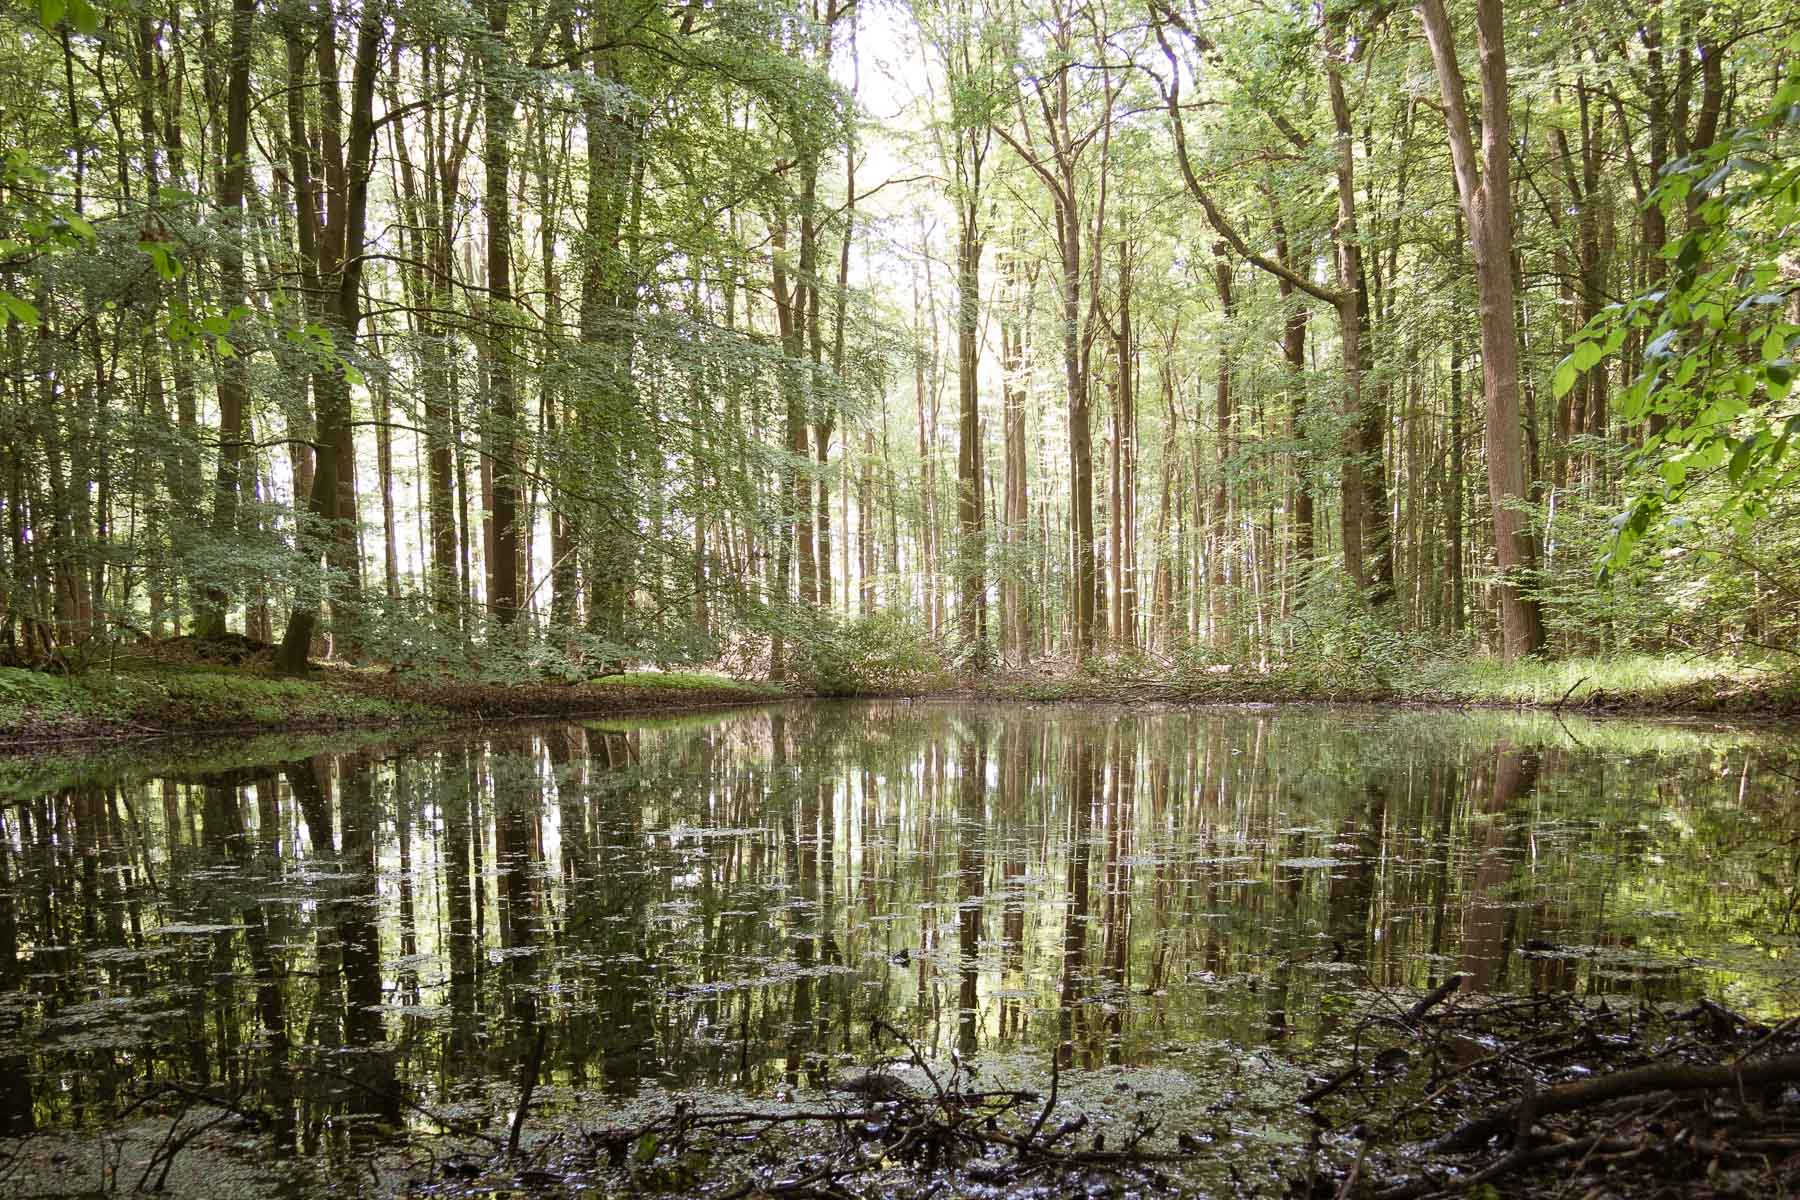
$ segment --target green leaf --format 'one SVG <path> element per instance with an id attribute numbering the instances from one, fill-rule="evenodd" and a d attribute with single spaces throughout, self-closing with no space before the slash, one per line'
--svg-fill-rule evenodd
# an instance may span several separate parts
<path id="1" fill-rule="evenodd" d="M 1697 268 L 1702 258 L 1702 248 L 1700 239 L 1691 234 L 1679 240 L 1675 258 L 1678 269 L 1684 272 L 1690 272 Z"/>
<path id="2" fill-rule="evenodd" d="M 0 291 L 0 305 L 12 319 L 29 328 L 35 328 L 39 322 L 39 312 L 35 306 L 8 292 Z"/>
<path id="3" fill-rule="evenodd" d="M 1575 383 L 1578 373 L 1572 359 L 1566 357 L 1557 367 L 1553 377 L 1553 398 L 1559 400 L 1567 394 Z"/>
<path id="4" fill-rule="evenodd" d="M 1587 371 L 1600 362 L 1604 355 L 1604 351 L 1599 344 L 1589 341 L 1583 341 L 1577 345 L 1572 355 L 1573 365 L 1577 371 Z"/>
<path id="5" fill-rule="evenodd" d="M 158 275 L 166 281 L 173 281 L 183 274 L 184 268 L 180 261 L 171 254 L 166 246 L 161 242 L 145 240 L 138 244 L 139 250 L 149 256 Z"/>
<path id="6" fill-rule="evenodd" d="M 54 29 L 56 25 L 60 23 L 66 11 L 66 5 L 65 0 L 40 0 L 39 9 L 39 16 L 41 24 L 47 29 Z"/>
<path id="7" fill-rule="evenodd" d="M 99 12 L 88 0 L 67 0 L 67 10 L 70 23 L 79 33 L 90 37 L 98 34 L 101 22 Z"/>
<path id="8" fill-rule="evenodd" d="M 1728 477 L 1734 485 L 1741 482 L 1762 440 L 1760 434 L 1754 434 L 1743 439 L 1733 452 L 1728 468 Z"/>

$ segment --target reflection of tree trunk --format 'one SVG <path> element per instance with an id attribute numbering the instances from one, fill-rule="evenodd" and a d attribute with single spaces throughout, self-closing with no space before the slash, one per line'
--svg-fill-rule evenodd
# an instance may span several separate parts
<path id="1" fill-rule="evenodd" d="M 1435 840 L 1430 844 L 1429 851 L 1437 861 L 1437 870 L 1433 877 L 1431 903 L 1432 922 L 1429 946 L 1429 961 L 1434 964 L 1440 961 L 1448 903 L 1452 832 L 1452 817 L 1461 793 L 1462 774 L 1455 764 L 1447 764 L 1434 769 L 1427 776 L 1427 799 L 1435 808 L 1437 819 Z M 1426 985 L 1433 988 L 1439 982 L 1435 964 Z"/>
<path id="2" fill-rule="evenodd" d="M 977 1051 L 979 1023 L 979 980 L 978 959 L 982 928 L 985 863 L 984 833 L 986 822 L 983 803 L 986 792 L 987 761 L 985 724 L 978 721 L 962 740 L 958 801 L 959 830 L 958 841 L 960 987 L 959 998 L 958 1047 L 966 1057 Z"/>
<path id="3" fill-rule="evenodd" d="M 402 758 L 393 762 L 393 780 L 394 816 L 399 865 L 397 884 L 399 892 L 400 948 L 402 956 L 408 958 L 417 954 L 417 932 L 412 859 L 411 854 L 413 812 L 410 760 Z M 416 970 L 409 967 L 402 969 L 400 980 L 402 993 L 417 1002 L 418 979 Z"/>
<path id="4" fill-rule="evenodd" d="M 346 1045 L 357 1051 L 348 1064 L 359 1094 L 349 1098 L 353 1110 L 374 1112 L 390 1123 L 397 1123 L 401 1114 L 393 1057 L 385 1042 L 383 1025 L 380 933 L 376 919 L 379 903 L 375 836 L 378 822 L 373 795 L 370 760 L 347 757 L 341 761 L 339 796 L 343 825 L 342 871 L 352 879 L 337 906 L 337 935 L 342 944 L 342 971 L 344 983 L 344 1029 Z"/>
<path id="5" fill-rule="evenodd" d="M 1375 890 L 1375 866 L 1381 855 L 1381 832 L 1385 825 L 1386 795 L 1379 785 L 1370 782 L 1365 789 L 1366 811 L 1358 829 L 1340 829 L 1339 840 L 1348 842 L 1354 836 L 1356 847 L 1355 860 L 1330 871 L 1328 905 L 1328 931 L 1347 962 L 1366 963 L 1369 927 Z"/>
<path id="6" fill-rule="evenodd" d="M 797 1084 L 813 1044 L 812 1030 L 815 1010 L 814 975 L 817 953 L 817 905 L 819 893 L 819 868 L 817 846 L 819 807 L 816 783 L 803 777 L 798 782 L 798 816 L 791 797 L 780 806 L 789 826 L 785 836 L 789 877 L 797 883 L 799 904 L 791 910 L 793 962 L 797 968 L 788 1041 L 785 1077 L 789 1085 Z"/>
<path id="7" fill-rule="evenodd" d="M 494 779 L 495 870 L 498 879 L 499 929 L 502 946 L 507 949 L 529 949 L 537 944 L 538 906 L 532 878 L 537 855 L 535 809 L 539 796 L 536 786 L 536 759 L 529 739 L 519 738 L 496 744 L 493 766 Z M 512 961 L 521 961 L 529 956 L 519 955 Z"/>
<path id="8" fill-rule="evenodd" d="M 595 939 L 607 958 L 605 989 L 601 1003 L 599 1045 L 608 1096 L 635 1096 L 654 1049 L 655 1031 L 647 913 L 649 864 L 644 859 L 642 797 L 635 789 L 602 785 L 601 772 L 626 767 L 633 759 L 627 734 L 610 732 L 590 740 L 590 770 L 594 772 L 594 861 L 607 866 L 591 882 L 593 905 L 605 926 Z"/>
<path id="9" fill-rule="evenodd" d="M 470 863 L 478 832 L 471 818 L 471 798 L 474 782 L 473 763 L 466 747 L 445 754 L 442 774 L 438 780 L 437 795 L 444 825 L 443 868 L 449 966 L 449 1006 L 451 1010 L 450 1053 L 459 1057 L 474 1053 L 476 1032 L 476 945 L 472 904 L 472 879 Z"/>
<path id="10" fill-rule="evenodd" d="M 1279 963 L 1270 973 L 1265 988 L 1265 1021 L 1267 1038 L 1271 1041 L 1280 1040 L 1290 1032 L 1288 1010 L 1292 977 L 1292 963 L 1302 952 L 1295 946 L 1297 917 L 1305 887 L 1305 871 L 1301 869 L 1280 869 L 1277 875 L 1278 881 L 1272 892 L 1277 904 L 1269 914 L 1273 927 L 1269 952 Z M 1277 847 L 1277 858 L 1299 857 L 1304 851 L 1304 833 L 1291 833 L 1282 838 Z"/>
<path id="11" fill-rule="evenodd" d="M 1121 731 L 1114 737 L 1106 870 L 1107 887 L 1104 903 L 1104 976 L 1116 996 L 1122 996 L 1127 986 L 1132 868 L 1126 863 L 1131 849 L 1126 841 L 1135 800 L 1136 744 Z M 1107 1018 L 1110 1062 L 1121 1062 L 1123 1005 L 1114 1003 Z"/>
<path id="12" fill-rule="evenodd" d="M 1018 839 L 1007 837 L 1002 840 L 1006 850 L 1003 864 L 1002 961 L 1009 991 L 1014 985 L 1012 980 L 1022 974 L 1024 962 L 1025 913 L 1023 882 L 1027 867 L 1025 846 Z M 1001 819 L 1006 827 L 1017 821 L 1026 793 L 1028 747 L 1017 718 L 1007 720 L 1003 728 L 1000 752 L 999 801 Z M 1002 997 L 999 1002 L 999 1039 L 1004 1044 L 1023 1031 L 1025 1015 L 1023 1005 L 1017 997 Z"/>
<path id="13" fill-rule="evenodd" d="M 319 759 L 288 764 L 282 769 L 307 826 L 312 856 L 319 858 L 332 858 L 336 856 L 334 824 L 322 780 L 329 780 L 329 760 Z"/>
<path id="14" fill-rule="evenodd" d="M 22 1053 L 0 1057 L 0 1137 L 23 1137 L 35 1129 L 35 1115 L 27 1059 Z M 18 977 L 18 956 L 19 934 L 13 899 L 17 879 L 10 864 L 11 848 L 10 838 L 0 836 L 0 988 L 11 989 Z M 18 1033 L 21 1017 L 13 1010 L 0 1016 L 0 1043 L 19 1047 Z"/>
<path id="15" fill-rule="evenodd" d="M 261 902 L 247 902 L 242 912 L 247 945 L 256 981 L 256 1004 L 266 1056 L 262 1082 L 265 1109 L 270 1115 L 270 1137 L 278 1153 L 293 1149 L 295 1131 L 294 1092 L 289 1061 L 290 1043 L 286 997 L 282 978 L 277 974 L 271 945 L 281 931 L 271 929 L 269 915 Z M 253 778 L 258 806 L 260 842 L 249 868 L 257 879 L 275 879 L 282 871 L 277 838 L 280 825 L 276 777 L 273 771 L 260 771 Z"/>
<path id="16" fill-rule="evenodd" d="M 334 824 L 327 790 L 330 778 L 330 759 L 322 757 L 286 765 L 283 770 L 308 831 L 308 856 L 314 860 L 333 860 L 336 854 Z M 304 1041 L 314 1047 L 333 1050 L 341 1043 L 340 1006 L 334 1002 L 341 990 L 341 941 L 316 924 L 311 927 L 318 974 L 317 994 L 320 998 L 308 1018 Z M 337 1090 L 317 1076 L 308 1080 L 303 1107 L 324 1105 Z M 300 1148 L 304 1154 L 317 1151 L 322 1131 L 320 1121 L 310 1119 L 304 1125 Z"/>
<path id="17" fill-rule="evenodd" d="M 1483 810 L 1489 817 L 1487 843 L 1473 871 L 1469 904 L 1463 918 L 1461 972 L 1464 977 L 1463 989 L 1487 991 L 1505 980 L 1517 910 L 1505 903 L 1506 888 L 1514 873 L 1516 847 L 1511 843 L 1505 823 L 1498 819 L 1535 787 L 1538 759 L 1524 754 L 1504 742 L 1497 748 L 1491 789 Z"/>
<path id="18" fill-rule="evenodd" d="M 1089 913 L 1089 840 L 1096 798 L 1101 794 L 1100 765 L 1085 729 L 1072 729 L 1069 762 L 1070 801 L 1072 822 L 1067 883 L 1070 901 L 1066 911 L 1063 944 L 1063 965 L 1059 1014 L 1060 1056 L 1065 1067 L 1074 1063 L 1074 1039 L 1086 1023 L 1079 1009 Z"/>
<path id="19" fill-rule="evenodd" d="M 16 881 L 10 862 L 11 853 L 10 840 L 0 836 L 0 988 L 10 987 L 17 978 L 19 935 L 13 897 Z"/>

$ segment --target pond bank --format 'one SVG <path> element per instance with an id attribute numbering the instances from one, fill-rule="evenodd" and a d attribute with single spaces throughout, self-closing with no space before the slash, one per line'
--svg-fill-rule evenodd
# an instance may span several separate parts
<path id="1" fill-rule="evenodd" d="M 953 693 L 989 700 L 1203 704 L 1341 704 L 1555 710 L 1597 715 L 1674 716 L 1723 716 L 1754 719 L 1800 717 L 1800 674 L 1796 670 L 1693 657 L 1635 655 L 1615 658 L 1571 658 L 1504 665 L 1493 659 L 1472 658 L 1393 668 L 1379 664 L 1339 664 L 1330 671 L 1282 669 L 1265 672 L 1221 665 L 1207 670 L 1182 672 L 1134 671 L 1129 669 L 1019 671 L 996 674 Z"/>
<path id="2" fill-rule="evenodd" d="M 806 696 L 805 688 L 702 673 L 640 672 L 571 683 L 495 683 L 452 678 L 384 667 L 319 666 L 298 677 L 272 671 L 265 648 L 238 638 L 214 645 L 183 639 L 65 674 L 0 666 L 0 752 L 69 745 L 202 736 L 316 732 L 688 711 Z M 1795 673 L 1702 660 L 1642 656 L 1620 659 L 1570 659 L 1505 667 L 1488 660 L 1462 660 L 1399 672 L 1265 672 L 1221 667 L 1199 672 L 1138 672 L 1111 664 L 1097 672 L 1078 672 L 1065 665 L 923 681 L 899 693 L 926 700 L 1210 705 L 1359 704 L 1537 709 L 1598 714 L 1786 719 L 1800 716 L 1800 678 Z"/>
<path id="3" fill-rule="evenodd" d="M 780 687 L 708 675 L 638 673 L 576 683 L 498 684 L 397 672 L 382 668 L 318 667 L 301 676 L 280 675 L 257 664 L 136 658 L 73 675 L 0 667 L 0 751 L 161 738 L 407 728 L 543 718 L 547 719 L 696 710 L 785 698 L 796 694 Z"/>

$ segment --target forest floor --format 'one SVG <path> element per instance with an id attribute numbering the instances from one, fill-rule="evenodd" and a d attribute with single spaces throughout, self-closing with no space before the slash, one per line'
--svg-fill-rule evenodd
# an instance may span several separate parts
<path id="1" fill-rule="evenodd" d="M 871 1065 L 767 1095 L 653 1088 L 605 1099 L 543 1082 L 541 1038 L 522 1065 L 519 1082 L 445 1112 L 406 1096 L 399 1101 L 418 1115 L 405 1128 L 354 1112 L 312 1156 L 269 1153 L 259 1135 L 294 1117 L 259 1107 L 255 1088 L 153 1086 L 132 1105 L 133 1120 L 106 1129 L 51 1130 L 0 1142 L 0 1187 L 21 1198 L 104 1194 L 121 1179 L 170 1195 L 236 1194 L 248 1200 L 349 1196 L 467 1200 L 496 1197 L 657 1196 L 690 1200 L 929 1200 L 947 1197 L 1287 1196 L 1288 1200 L 1528 1200 L 1728 1200 L 1793 1195 L 1800 1184 L 1800 1032 L 1795 1021 L 1767 1025 L 1706 1000 L 1687 1006 L 1549 993 L 1492 996 L 1462 991 L 1455 975 L 1424 996 L 1374 988 L 1328 1042 L 1310 1050 L 1246 1047 L 1235 1075 L 1194 1075 L 1156 1064 L 1072 1070 L 995 1061 L 931 1060 L 889 1025 L 893 1054 Z"/>
<path id="2" fill-rule="evenodd" d="M 688 711 L 804 696 L 804 689 L 701 673 L 637 672 L 572 683 L 479 681 L 386 667 L 316 666 L 300 677 L 277 672 L 271 647 L 235 636 L 210 643 L 192 637 L 134 647 L 75 672 L 54 673 L 0 665 L 0 751 L 203 735 L 288 733 Z M 1592 713 L 1790 718 L 1800 716 L 1800 671 L 1707 658 L 1631 656 L 1538 661 L 1507 667 L 1483 658 L 1399 667 L 1340 662 L 1327 669 L 1262 671 L 1224 665 L 1185 673 L 1145 659 L 1096 661 L 1086 669 L 1052 662 L 962 679 L 946 676 L 892 693 L 944 700 L 1238 705 L 1344 703 L 1556 709 Z"/>
<path id="3" fill-rule="evenodd" d="M 296 677 L 275 671 L 272 648 L 235 635 L 212 643 L 188 637 L 134 648 L 72 674 L 0 666 L 0 750 L 163 737 L 355 729 L 690 710 L 751 703 L 790 696 L 784 688 L 705 674 L 642 672 L 571 683 L 494 683 L 395 670 L 323 665 Z"/>
<path id="4" fill-rule="evenodd" d="M 948 692 L 976 698 L 1044 702 L 1119 702 L 1205 704 L 1356 703 L 1456 707 L 1533 708 L 1630 715 L 1724 715 L 1749 718 L 1800 717 L 1800 659 L 1774 664 L 1685 655 L 1628 655 L 1613 657 L 1573 657 L 1504 665 L 1492 658 L 1447 659 L 1403 665 L 1346 661 L 1308 669 L 1290 668 L 1267 671 L 1223 664 L 1196 671 L 1176 671 L 1148 661 L 1100 661 L 1083 671 L 1059 662 L 996 673 Z"/>

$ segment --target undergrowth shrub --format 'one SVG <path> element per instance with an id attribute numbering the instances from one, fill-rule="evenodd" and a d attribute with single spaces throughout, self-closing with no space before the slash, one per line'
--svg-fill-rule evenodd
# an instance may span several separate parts
<path id="1" fill-rule="evenodd" d="M 423 596 L 408 596 L 393 600 L 373 598 L 349 633 L 357 661 L 388 665 L 408 671 L 494 683 L 557 682 L 574 683 L 625 667 L 651 663 L 664 670 L 708 663 L 718 657 L 718 646 L 697 629 L 679 629 L 662 636 L 625 641 L 604 637 L 579 626 L 540 624 L 523 618 L 505 625 L 484 613 L 467 636 L 445 623 Z"/>
<path id="2" fill-rule="evenodd" d="M 915 692 L 943 681 L 951 668 L 946 650 L 919 621 L 902 612 L 881 612 L 846 620 L 827 613 L 793 614 L 793 621 L 786 633 L 794 676 L 803 685 L 826 695 L 885 694 Z"/>
<path id="3" fill-rule="evenodd" d="M 1406 615 L 1401 604 L 1374 606 L 1335 572 L 1317 572 L 1302 601 L 1280 629 L 1286 647 L 1279 667 L 1297 679 L 1330 692 L 1389 689 L 1432 662 L 1469 653 L 1467 641 L 1441 632 L 1406 629 L 1402 623 Z"/>

